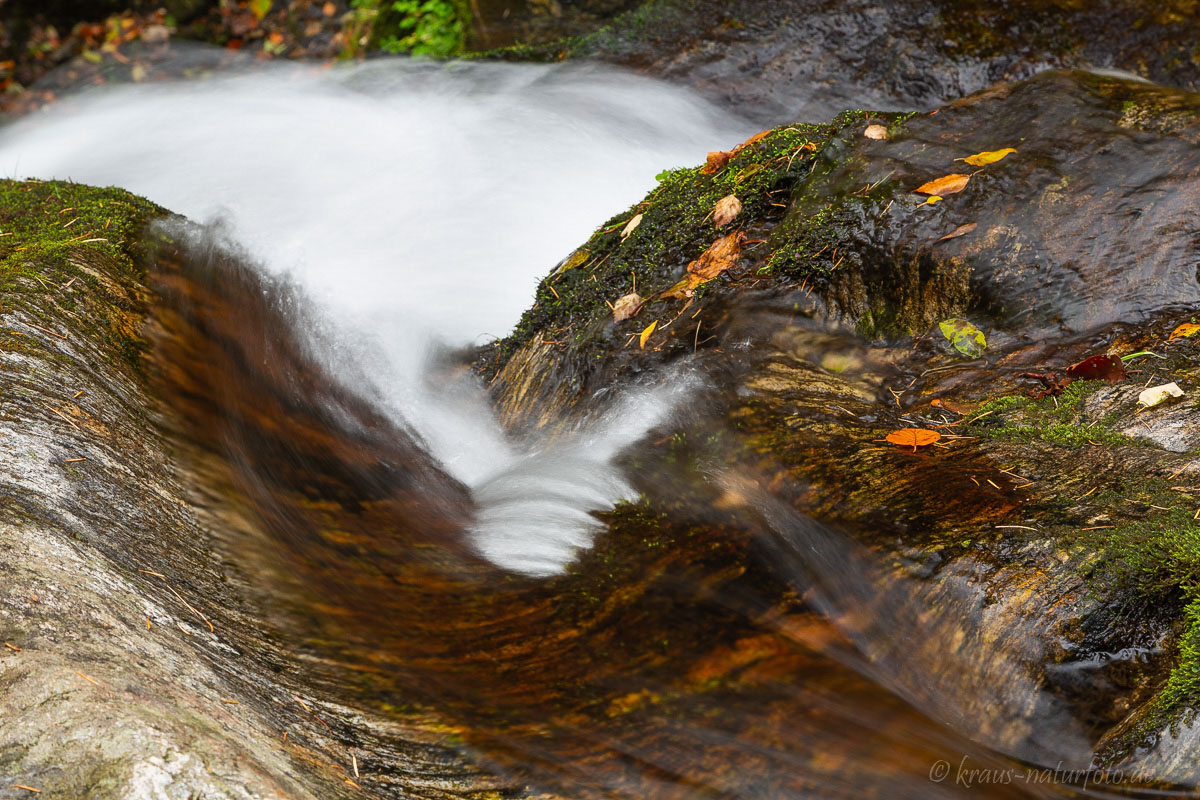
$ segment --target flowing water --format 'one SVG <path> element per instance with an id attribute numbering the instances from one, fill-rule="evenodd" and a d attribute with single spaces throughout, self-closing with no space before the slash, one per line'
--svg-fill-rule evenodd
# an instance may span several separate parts
<path id="1" fill-rule="evenodd" d="M 496 426 L 483 398 L 468 386 L 425 380 L 430 358 L 440 348 L 474 345 L 506 334 L 531 302 L 536 282 L 603 220 L 640 198 L 665 167 L 695 163 L 716 143 L 735 143 L 754 131 L 746 123 L 668 85 L 609 70 L 481 65 L 431 66 L 392 60 L 330 72 L 288 67 L 188 84 L 133 86 L 75 96 L 60 107 L 9 128 L 0 140 L 0 173 L 125 187 L 193 220 L 216 223 L 266 271 L 288 276 L 324 309 L 329 365 L 338 373 L 349 350 L 358 378 L 367 373 L 382 402 L 416 431 L 444 466 L 477 491 L 483 510 L 476 535 L 482 551 L 502 566 L 538 575 L 558 571 L 588 539 L 592 510 L 606 508 L 630 491 L 609 463 L 614 454 L 660 420 L 678 389 L 634 398 L 568 441 L 511 446 Z"/>
<path id="2" fill-rule="evenodd" d="M 221 448 L 238 485 L 301 584 L 340 616 L 305 634 L 373 680 L 364 693 L 426 704 L 466 730 L 469 743 L 491 768 L 584 797 L 827 797 L 1060 796 L 1071 792 L 1059 781 L 1028 779 L 1029 769 L 1087 766 L 1088 742 L 1074 719 L 1036 686 L 1021 684 L 1002 647 L 984 653 L 982 671 L 940 652 L 944 643 L 976 635 L 951 615 L 930 619 L 912 582 L 891 581 L 850 541 L 716 468 L 700 494 L 658 461 L 627 475 L 631 448 L 703 392 L 703 380 L 683 372 L 656 377 L 564 434 L 510 438 L 496 423 L 480 387 L 453 372 L 438 355 L 506 333 L 529 303 L 536 281 L 604 220 L 639 200 L 664 167 L 694 163 L 753 134 L 751 126 L 675 87 L 597 68 L 481 65 L 424 66 L 398 60 L 330 71 L 290 67 L 184 83 L 126 87 L 72 96 L 49 111 L 0 130 L 0 173 L 120 185 L 211 227 L 174 233 L 191 246 L 164 258 L 163 300 L 187 322 L 161 324 L 160 358 L 185 370 L 208 394 L 181 398 L 178 411 Z M 618 514 L 604 520 L 634 536 L 594 541 L 603 511 L 651 485 L 680 497 L 683 519 L 657 532 Z M 720 512 L 707 491 L 749 497 L 750 514 Z M 231 266 L 240 249 L 258 267 L 248 272 Z"/>

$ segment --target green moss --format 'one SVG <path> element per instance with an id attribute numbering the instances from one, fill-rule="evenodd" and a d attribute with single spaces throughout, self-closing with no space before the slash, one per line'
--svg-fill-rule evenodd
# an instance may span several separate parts
<path id="1" fill-rule="evenodd" d="M 813 158 L 834 128 L 828 125 L 797 124 L 778 128 L 738 151 L 723 168 L 706 175 L 701 167 L 677 168 L 659 174 L 660 183 L 644 200 L 606 221 L 572 257 L 540 283 L 534 304 L 523 316 L 512 336 L 497 345 L 499 352 L 491 357 L 484 372 L 493 372 L 537 332 L 545 339 L 581 348 L 598 339 L 611 319 L 610 303 L 634 290 L 648 298 L 674 285 L 685 273 L 688 264 L 702 254 L 717 238 L 740 227 L 752 238 L 783 216 L 795 186 L 808 172 Z M 712 221 L 712 211 L 718 200 L 734 194 L 744 206 L 736 222 L 719 231 Z M 624 227 L 639 213 L 642 221 L 627 237 L 621 238 Z M 679 300 L 651 301 L 676 304 Z"/>
<path id="2" fill-rule="evenodd" d="M 108 345 L 128 365 L 138 369 L 144 346 L 140 337 L 143 269 L 136 254 L 136 238 L 150 218 L 165 215 L 165 210 L 117 188 L 96 188 L 66 182 L 16 181 L 0 180 L 0 312 L 19 311 L 41 330 L 37 333 L 8 330 L 0 331 L 0 345 L 8 350 L 44 354 L 45 346 L 38 338 L 61 327 L 55 320 L 70 314 L 70 329 Z"/>
<path id="3" fill-rule="evenodd" d="M 1017 395 L 1004 396 L 985 403 L 971 417 L 974 421 L 968 427 L 969 435 L 996 440 L 1022 442 L 1039 441 L 1063 447 L 1081 447 L 1094 445 L 1131 446 L 1144 444 L 1136 440 L 1110 430 L 1112 419 L 1108 417 L 1089 419 L 1084 409 L 1084 400 L 1106 384 L 1098 381 L 1074 381 L 1057 397 L 1048 396 L 1037 400 Z"/>

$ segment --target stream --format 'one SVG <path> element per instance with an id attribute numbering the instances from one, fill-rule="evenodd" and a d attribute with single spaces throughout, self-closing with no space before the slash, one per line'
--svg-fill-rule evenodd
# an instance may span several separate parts
<path id="1" fill-rule="evenodd" d="M 335 626 L 302 633 L 344 663 L 370 666 L 354 697 L 401 697 L 437 710 L 468 731 L 467 751 L 490 769 L 580 797 L 983 797 L 1132 796 L 1086 772 L 1091 747 L 1079 723 L 1040 687 L 1020 683 L 999 646 L 984 670 L 945 644 L 969 635 L 949 613 L 930 619 L 911 581 L 896 580 L 845 535 L 814 522 L 718 469 L 709 476 L 712 491 L 742 497 L 748 510 L 734 521 L 698 500 L 688 524 L 724 532 L 692 563 L 659 566 L 652 558 L 610 584 L 579 613 L 559 595 L 603 571 L 591 549 L 605 513 L 643 491 L 627 470 L 630 451 L 648 438 L 665 438 L 706 392 L 704 370 L 687 368 L 646 378 L 568 429 L 511 436 L 498 422 L 482 387 L 446 355 L 508 334 L 532 300 L 536 283 L 604 220 L 642 198 L 663 168 L 694 164 L 755 134 L 758 127 L 671 84 L 595 66 L 432 65 L 383 59 L 332 71 L 284 65 L 204 79 L 83 91 L 0 130 L 0 174 L 123 186 L 205 226 L 168 225 L 191 249 L 182 259 L 243 259 L 255 265 L 263 283 L 215 280 L 235 303 L 244 289 L 250 331 L 300 343 L 298 357 L 366 399 L 364 407 L 296 387 L 297 406 L 325 425 L 370 430 L 344 450 L 301 442 L 279 453 L 272 432 L 232 430 L 220 443 L 280 545 L 312 569 L 296 571 L 314 595 L 348 610 Z M 313 503 L 347 491 L 369 511 L 330 511 L 347 554 L 303 532 L 307 513 L 278 490 L 304 474 L 337 477 L 311 490 Z M 684 696 L 672 695 L 672 653 L 689 652 L 696 681 L 764 649 L 774 665 L 743 686 Z M 387 455 L 429 455 L 429 483 L 405 483 L 403 492 L 431 496 L 419 512 L 388 507 L 387 491 L 404 481 L 375 468 Z M 719 580 L 725 536 L 765 543 L 764 565 Z M 766 615 L 756 584 L 770 580 L 803 600 L 803 608 L 785 617 Z M 267 379 L 231 376 L 223 390 L 239 404 L 253 405 Z M 935 651 L 947 646 L 938 674 L 923 672 L 911 653 Z M 356 564 L 378 566 L 387 577 L 336 577 Z M 404 532 L 392 543 L 363 525 L 374 519 Z M 614 710 L 642 706 L 641 722 L 611 721 Z M 264 358 L 243 368 L 268 373 L 289 362 Z M 681 480 L 664 468 L 656 479 L 668 495 Z M 448 489 L 452 482 L 466 487 L 474 512 Z M 463 515 L 465 548 L 448 544 Z"/>

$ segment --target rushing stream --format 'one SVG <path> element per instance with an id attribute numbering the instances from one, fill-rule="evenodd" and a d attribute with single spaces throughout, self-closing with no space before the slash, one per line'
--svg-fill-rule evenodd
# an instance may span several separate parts
<path id="1" fill-rule="evenodd" d="M 480 65 L 434 67 L 391 60 L 332 72 L 289 67 L 195 83 L 128 87 L 84 94 L 5 131 L 0 139 L 0 173 L 121 186 L 195 220 L 217 223 L 267 271 L 288 276 L 323 307 L 330 364 L 338 372 L 349 348 L 357 379 L 368 373 L 381 400 L 418 433 L 453 475 L 477 489 L 483 508 L 477 533 L 481 550 L 502 566 L 539 575 L 561 569 L 595 524 L 586 512 L 607 507 L 630 491 L 608 462 L 615 453 L 660 420 L 673 395 L 635 397 L 567 442 L 507 444 L 481 397 L 469 387 L 425 380 L 429 357 L 439 347 L 461 347 L 505 335 L 528 306 L 537 280 L 590 234 L 594 224 L 644 194 L 664 167 L 694 163 L 715 143 L 733 143 L 754 129 L 680 89 L 611 70 Z"/>
<path id="2" fill-rule="evenodd" d="M 207 261 L 209 278 L 163 290 L 203 335 L 165 349 L 219 388 L 217 401 L 195 406 L 227 444 L 247 497 L 304 568 L 298 580 L 342 616 L 307 637 L 346 637 L 329 648 L 331 662 L 365 665 L 363 694 L 423 702 L 469 730 L 468 743 L 490 766 L 582 796 L 742 797 L 813 796 L 851 797 L 1062 796 L 1072 792 L 1045 770 L 1086 768 L 1090 744 L 1077 721 L 1038 687 L 1023 683 L 1003 642 L 988 642 L 968 665 L 946 643 L 979 635 L 953 616 L 921 614 L 938 600 L 887 574 L 844 536 L 811 521 L 718 468 L 708 477 L 714 494 L 739 497 L 751 511 L 730 516 L 700 495 L 673 535 L 703 541 L 679 564 L 650 541 L 644 561 L 629 569 L 622 553 L 589 553 L 600 513 L 637 494 L 620 456 L 703 392 L 703 378 L 682 371 L 647 382 L 566 433 L 511 439 L 497 423 L 481 389 L 436 356 L 506 334 L 529 304 L 535 283 L 603 220 L 639 199 L 665 167 L 703 162 L 705 151 L 730 147 L 754 132 L 753 126 L 675 87 L 608 70 L 572 67 L 476 65 L 428 66 L 386 60 L 335 71 L 294 68 L 84 93 L 0 131 L 0 173 L 122 186 L 211 227 L 178 235 L 194 244 L 178 261 Z M 741 678 L 689 694 L 674 690 L 677 657 L 695 684 L 757 662 Z M 241 249 L 272 278 L 261 281 L 219 266 Z M 318 373 L 332 374 L 366 403 L 306 382 Z M 778 614 L 758 592 L 770 582 L 795 602 Z M 732 571 L 757 536 L 771 556 Z M 640 480 L 673 492 L 685 482 L 663 470 Z M 240 340 L 251 357 L 239 360 L 211 342 Z M 470 548 L 454 549 L 458 527 L 466 527 Z M 280 310 L 291 302 L 311 308 L 292 316 Z M 326 428 L 355 434 L 321 438 Z"/>

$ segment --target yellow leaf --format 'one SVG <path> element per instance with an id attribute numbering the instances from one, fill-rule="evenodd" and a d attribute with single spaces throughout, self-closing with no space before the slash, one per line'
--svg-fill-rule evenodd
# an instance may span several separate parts
<path id="1" fill-rule="evenodd" d="M 250 0 L 249 4 L 249 8 L 257 20 L 261 21 L 271 9 L 273 4 L 273 0 Z"/>
<path id="2" fill-rule="evenodd" d="M 962 174 L 951 174 L 922 185 L 915 190 L 918 193 L 942 196 L 959 192 L 963 190 L 970 179 L 970 175 Z"/>
<path id="3" fill-rule="evenodd" d="M 640 348 L 644 349 L 647 341 L 657 326 L 657 321 L 654 321 L 642 331 L 639 338 L 640 342 Z"/>
<path id="4" fill-rule="evenodd" d="M 944 198 L 938 195 L 934 195 L 927 198 L 927 199 L 923 205 L 933 205 L 939 202 Z"/>
<path id="5" fill-rule="evenodd" d="M 1004 148 L 999 150 L 981 152 L 965 158 L 955 159 L 957 161 L 963 161 L 968 164 L 974 166 L 983 166 L 1000 161 L 1008 155 L 1018 151 L 1013 148 Z"/>
<path id="6" fill-rule="evenodd" d="M 1193 336 L 1200 331 L 1200 324 L 1190 323 L 1184 323 L 1175 328 L 1170 335 L 1169 341 L 1179 338 L 1185 338 Z"/>
<path id="7" fill-rule="evenodd" d="M 730 222 L 734 219 L 741 213 L 743 206 L 742 202 L 734 195 L 730 194 L 717 202 L 714 208 L 713 215 L 714 224 L 717 228 L 722 227 Z"/>

